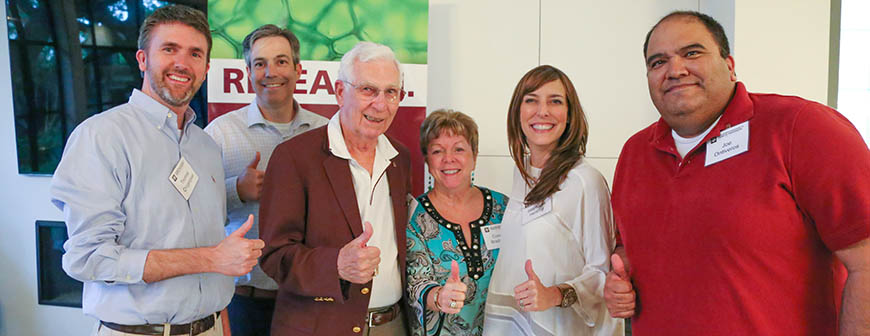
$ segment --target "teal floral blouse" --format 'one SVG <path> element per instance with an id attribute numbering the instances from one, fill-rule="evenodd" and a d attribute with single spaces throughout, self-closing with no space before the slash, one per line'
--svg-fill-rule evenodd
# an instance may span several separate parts
<path id="1" fill-rule="evenodd" d="M 508 200 L 506 195 L 478 186 L 484 197 L 484 208 L 481 216 L 470 224 L 472 242 L 466 242 L 459 226 L 446 220 L 439 214 L 430 201 L 427 193 L 418 197 L 407 227 L 407 272 L 409 304 L 416 319 L 410 322 L 412 335 L 436 335 L 440 328 L 440 335 L 482 335 L 485 302 L 492 272 L 498 255 L 498 249 L 490 250 L 486 247 L 480 227 L 501 223 Z M 453 259 L 458 261 L 461 280 L 467 285 L 468 290 L 462 310 L 457 314 L 449 314 L 437 313 L 426 309 L 424 300 L 429 290 L 446 283 Z"/>

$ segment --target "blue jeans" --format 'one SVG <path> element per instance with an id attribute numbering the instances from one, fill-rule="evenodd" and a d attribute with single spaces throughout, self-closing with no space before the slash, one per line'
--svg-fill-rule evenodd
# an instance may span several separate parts
<path id="1" fill-rule="evenodd" d="M 230 328 L 233 336 L 266 336 L 270 335 L 270 330 L 275 303 L 275 299 L 259 299 L 238 295 L 234 295 L 228 307 L 228 312 L 230 324 Z"/>

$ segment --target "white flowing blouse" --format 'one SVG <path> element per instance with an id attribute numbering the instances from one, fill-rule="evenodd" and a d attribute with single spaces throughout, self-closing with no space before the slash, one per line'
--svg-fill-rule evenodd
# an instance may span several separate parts
<path id="1" fill-rule="evenodd" d="M 614 242 L 614 235 L 608 186 L 601 173 L 582 159 L 569 172 L 559 191 L 546 200 L 542 206 L 526 208 L 523 203 L 526 195 L 531 189 L 525 183 L 518 169 L 514 170 L 513 187 L 503 221 L 501 251 L 492 275 L 485 311 L 484 335 L 624 335 L 624 321 L 610 317 L 603 299 L 605 276 L 610 267 L 609 260 Z M 533 268 L 545 287 L 565 283 L 571 285 L 577 293 L 578 301 L 569 308 L 554 307 L 542 312 L 524 312 L 517 305 L 513 295 L 515 286 L 529 280 L 523 268 L 527 259 L 531 259 Z M 542 170 L 531 167 L 531 175 L 537 178 Z"/>

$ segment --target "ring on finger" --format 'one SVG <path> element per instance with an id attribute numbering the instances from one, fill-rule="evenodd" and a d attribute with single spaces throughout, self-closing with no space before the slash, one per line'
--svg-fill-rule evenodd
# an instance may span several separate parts
<path id="1" fill-rule="evenodd" d="M 519 300 L 519 305 L 522 306 L 524 306 L 524 300 L 522 299 Z"/>
<path id="2" fill-rule="evenodd" d="M 449 307 L 455 309 L 457 306 L 457 302 L 455 301 L 451 301 L 449 305 Z"/>

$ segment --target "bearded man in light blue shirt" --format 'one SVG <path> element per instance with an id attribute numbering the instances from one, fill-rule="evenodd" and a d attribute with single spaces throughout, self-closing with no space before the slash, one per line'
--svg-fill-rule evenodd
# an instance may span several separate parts
<path id="1" fill-rule="evenodd" d="M 228 304 L 233 292 L 232 278 L 249 272 L 261 254 L 262 241 L 245 239 L 244 235 L 252 223 L 251 219 L 237 231 L 225 237 L 225 188 L 219 148 L 204 131 L 194 124 L 195 114 L 187 105 L 203 82 L 208 66 L 211 39 L 207 19 L 202 12 L 183 6 L 168 6 L 156 10 L 142 25 L 136 57 L 144 78 L 141 91 L 133 89 L 129 102 L 89 118 L 77 127 L 71 135 L 51 184 L 52 201 L 64 214 L 70 237 L 64 245 L 63 267 L 67 274 L 84 283 L 83 312 L 100 320 L 97 335 L 144 335 L 163 334 L 220 335 L 229 330 L 226 320 L 220 313 Z"/>
<path id="2" fill-rule="evenodd" d="M 226 230 L 229 234 L 241 227 L 250 214 L 254 214 L 254 225 L 245 236 L 254 240 L 259 235 L 258 224 L 259 203 L 266 167 L 276 146 L 306 131 L 326 125 L 329 119 L 302 108 L 294 98 L 295 85 L 302 72 L 299 55 L 300 45 L 298 38 L 290 30 L 267 24 L 256 29 L 246 36 L 243 42 L 243 51 L 249 79 L 256 98 L 249 105 L 222 115 L 210 123 L 205 130 L 221 148 L 225 173 L 228 224 Z M 236 278 L 236 291 L 227 310 L 234 336 L 269 335 L 278 287 L 277 283 L 265 274 L 258 265 L 251 272 Z"/>

